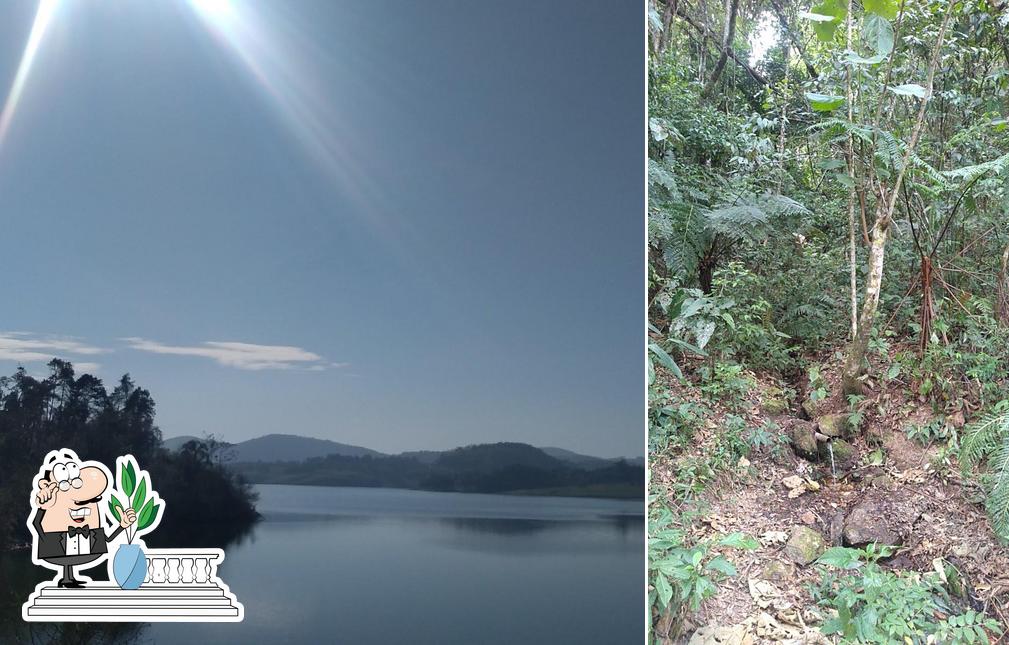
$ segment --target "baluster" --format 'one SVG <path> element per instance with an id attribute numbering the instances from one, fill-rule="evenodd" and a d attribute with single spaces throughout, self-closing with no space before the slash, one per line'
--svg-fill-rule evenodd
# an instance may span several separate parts
<path id="1" fill-rule="evenodd" d="M 152 558 L 147 556 L 146 565 L 146 572 L 145 576 L 144 583 L 149 583 L 152 579 Z"/>
<path id="2" fill-rule="evenodd" d="M 152 577 L 153 582 L 159 584 L 166 582 L 166 573 L 165 568 L 167 564 L 165 558 L 160 556 L 152 558 L 152 564 L 153 568 Z"/>
<path id="3" fill-rule="evenodd" d="M 179 558 L 175 557 L 168 557 L 168 582 L 174 584 L 178 583 L 180 581 L 179 572 Z"/>
<path id="4" fill-rule="evenodd" d="M 181 582 L 186 583 L 192 583 L 194 579 L 193 562 L 194 562 L 193 558 L 181 558 L 182 565 Z"/>
<path id="5" fill-rule="evenodd" d="M 206 583 L 208 580 L 207 574 L 208 570 L 207 562 L 207 558 L 201 557 L 197 557 L 195 560 L 195 582 L 200 583 Z"/>

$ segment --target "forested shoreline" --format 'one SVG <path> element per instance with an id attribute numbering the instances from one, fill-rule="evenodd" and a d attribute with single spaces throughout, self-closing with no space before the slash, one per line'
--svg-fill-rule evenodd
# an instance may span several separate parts
<path id="1" fill-rule="evenodd" d="M 195 446 L 173 453 L 161 448 L 161 432 L 155 424 L 155 402 L 149 391 L 137 386 L 127 374 L 109 391 L 101 380 L 89 374 L 76 375 L 71 362 L 53 358 L 48 365 L 50 374 L 39 380 L 20 367 L 12 376 L 0 377 L 0 551 L 28 543 L 29 535 L 26 526 L 33 480 L 47 452 L 63 447 L 73 448 L 82 459 L 95 460 L 114 468 L 117 455 L 132 454 L 150 474 L 152 483 L 167 504 L 160 527 L 148 540 L 152 546 L 208 546 L 223 543 L 246 530 L 256 519 L 255 494 L 244 481 L 212 460 L 206 446 Z"/>
<path id="2" fill-rule="evenodd" d="M 700 3 L 653 0 L 649 3 L 648 253 L 649 485 L 649 594 L 655 643 L 721 634 L 720 643 L 801 639 L 805 642 L 989 642 L 1009 630 L 1009 607 L 1000 579 L 1009 555 L 1009 273 L 1009 12 L 1004 4 L 897 0 Z"/>

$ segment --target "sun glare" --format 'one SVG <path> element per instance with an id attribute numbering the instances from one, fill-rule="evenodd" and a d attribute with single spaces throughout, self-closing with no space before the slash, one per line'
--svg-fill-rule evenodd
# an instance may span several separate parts
<path id="1" fill-rule="evenodd" d="M 58 0 L 40 0 L 29 36 L 12 84 L 9 90 L 0 115 L 0 143 L 1 145 L 9 129 L 41 42 L 58 4 Z"/>

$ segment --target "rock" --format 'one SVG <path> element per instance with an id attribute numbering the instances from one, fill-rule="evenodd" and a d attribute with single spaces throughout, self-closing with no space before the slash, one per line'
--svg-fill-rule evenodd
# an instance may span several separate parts
<path id="1" fill-rule="evenodd" d="M 794 565 L 776 560 L 771 560 L 764 565 L 759 574 L 759 578 L 769 581 L 776 582 L 784 582 L 791 578 L 794 572 Z"/>
<path id="2" fill-rule="evenodd" d="M 753 639 L 746 628 L 742 625 L 721 626 L 717 625 L 707 625 L 696 630 L 689 640 L 687 645 L 752 645 Z"/>
<path id="3" fill-rule="evenodd" d="M 854 466 L 857 460 L 857 454 L 853 446 L 843 439 L 832 439 L 831 441 L 820 444 L 818 448 L 820 457 L 827 464 L 831 464 L 831 452 L 833 452 L 833 465 L 838 472 L 847 470 Z"/>
<path id="4" fill-rule="evenodd" d="M 795 452 L 801 456 L 810 459 L 816 459 L 818 454 L 817 443 L 815 437 L 815 423 L 797 420 L 788 425 L 786 432 Z"/>
<path id="5" fill-rule="evenodd" d="M 766 414 L 774 416 L 782 414 L 788 410 L 788 404 L 785 399 L 775 398 L 770 399 L 764 399 L 761 405 L 762 410 Z"/>
<path id="6" fill-rule="evenodd" d="M 891 477 L 885 474 L 881 474 L 873 477 L 870 481 L 870 483 L 873 487 L 880 488 L 891 491 L 897 489 Z"/>
<path id="7" fill-rule="evenodd" d="M 822 416 L 817 419 L 817 425 L 820 432 L 828 437 L 835 438 L 845 436 L 850 433 L 849 420 L 849 415 L 845 413 L 838 413 L 836 414 L 830 414 Z"/>
<path id="8" fill-rule="evenodd" d="M 820 556 L 827 547 L 823 537 L 817 530 L 804 526 L 794 526 L 788 541 L 784 548 L 784 554 L 792 561 L 800 565 L 810 564 Z"/>
<path id="9" fill-rule="evenodd" d="M 858 503 L 848 514 L 844 522 L 843 535 L 844 541 L 848 546 L 861 547 L 874 542 L 880 545 L 891 545 L 896 546 L 902 544 L 902 538 L 889 526 L 888 517 L 891 513 L 881 502 L 871 499 L 867 499 Z"/>
<path id="10" fill-rule="evenodd" d="M 817 413 L 823 401 L 814 401 L 808 398 L 802 402 L 801 407 L 809 419 L 813 419 L 817 418 Z"/>
<path id="11" fill-rule="evenodd" d="M 845 516 L 844 512 L 839 510 L 832 516 L 829 527 L 829 535 L 831 546 L 843 546 L 843 533 Z"/>

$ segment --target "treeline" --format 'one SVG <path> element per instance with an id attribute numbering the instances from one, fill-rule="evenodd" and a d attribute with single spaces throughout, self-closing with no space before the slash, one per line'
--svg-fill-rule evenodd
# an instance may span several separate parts
<path id="1" fill-rule="evenodd" d="M 431 463 L 407 456 L 375 457 L 371 456 L 355 457 L 332 455 L 300 462 L 263 462 L 234 464 L 230 467 L 254 483 L 399 488 L 448 492 L 491 493 L 550 491 L 559 494 L 590 494 L 607 497 L 640 497 L 644 484 L 644 468 L 619 460 L 608 466 L 589 470 L 577 468 L 557 459 L 530 445 L 506 442 L 465 447 L 443 453 Z"/>
<path id="2" fill-rule="evenodd" d="M 11 376 L 0 377 L 0 551 L 29 542 L 26 525 L 33 480 L 47 452 L 64 447 L 73 449 L 83 460 L 98 460 L 114 470 L 117 455 L 132 454 L 151 475 L 153 485 L 167 504 L 161 525 L 147 540 L 152 545 L 170 543 L 174 546 L 204 546 L 227 541 L 228 537 L 243 532 L 257 517 L 254 494 L 246 483 L 212 459 L 211 445 L 195 445 L 171 454 L 161 447 L 161 433 L 155 424 L 155 403 L 149 391 L 137 386 L 127 374 L 109 392 L 100 379 L 90 374 L 76 375 L 71 362 L 55 359 L 49 363 L 50 375 L 39 381 L 20 368 Z"/>

